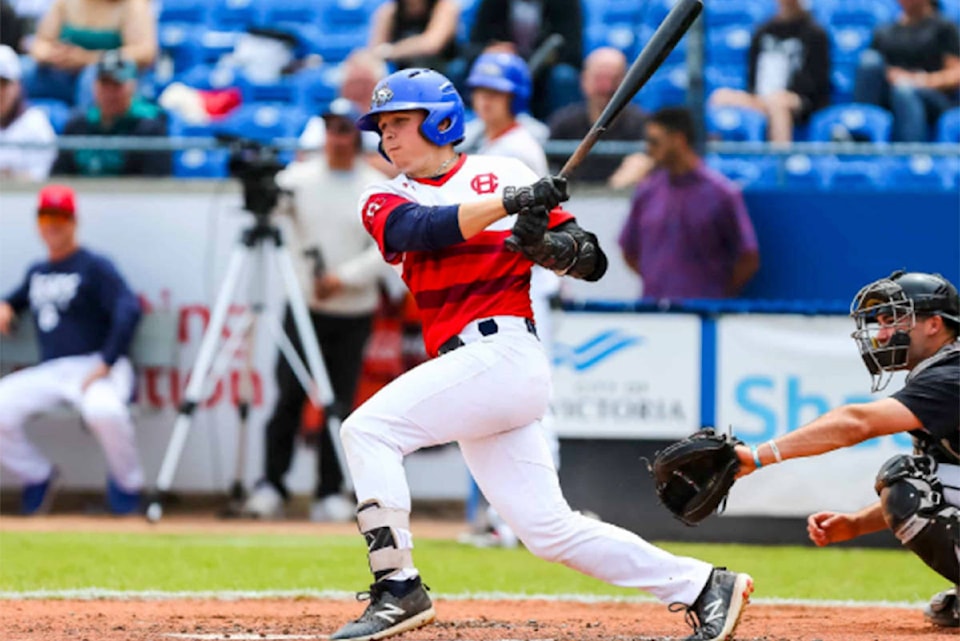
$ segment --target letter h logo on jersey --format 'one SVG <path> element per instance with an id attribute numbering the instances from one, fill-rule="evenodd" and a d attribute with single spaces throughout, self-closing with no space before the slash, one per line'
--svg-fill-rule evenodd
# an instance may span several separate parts
<path id="1" fill-rule="evenodd" d="M 492 173 L 486 173 L 484 174 L 479 174 L 473 177 L 470 183 L 470 186 L 478 195 L 483 194 L 491 194 L 495 192 L 499 185 L 498 179 L 496 175 Z"/>

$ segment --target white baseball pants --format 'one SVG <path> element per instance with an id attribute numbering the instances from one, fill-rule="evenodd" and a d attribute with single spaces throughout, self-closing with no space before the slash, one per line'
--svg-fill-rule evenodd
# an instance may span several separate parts
<path id="1" fill-rule="evenodd" d="M 375 499 L 384 507 L 410 511 L 410 495 L 403 468 L 403 456 L 423 447 L 457 440 L 470 470 L 487 499 L 534 555 L 555 561 L 612 584 L 646 590 L 663 601 L 691 604 L 702 590 L 713 566 L 695 559 L 677 557 L 620 528 L 587 518 L 571 510 L 561 493 L 558 478 L 539 420 L 546 410 L 550 389 L 550 372 L 543 350 L 518 317 L 495 317 L 499 331 L 491 336 L 481 337 L 474 321 L 460 335 L 466 346 L 425 363 L 388 384 L 345 420 L 342 430 L 342 439 L 359 502 Z"/>
<path id="2" fill-rule="evenodd" d="M 123 357 L 113 365 L 108 376 L 91 384 L 85 391 L 81 390 L 83 380 L 101 360 L 98 354 L 58 358 L 15 372 L 0 379 L 0 465 L 9 470 L 25 484 L 34 484 L 46 480 L 52 471 L 51 463 L 27 439 L 23 427 L 29 416 L 65 403 L 79 411 L 84 423 L 98 440 L 105 454 L 110 475 L 123 491 L 134 492 L 143 488 L 143 473 L 135 441 L 135 434 L 127 404 L 133 391 L 134 375 L 130 361 Z"/>

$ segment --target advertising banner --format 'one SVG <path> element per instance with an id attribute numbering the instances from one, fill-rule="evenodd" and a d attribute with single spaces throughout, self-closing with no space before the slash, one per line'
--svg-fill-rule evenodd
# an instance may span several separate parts
<path id="1" fill-rule="evenodd" d="M 794 430 L 831 409 L 849 403 L 868 402 L 901 388 L 904 376 L 896 376 L 885 391 L 871 396 L 869 375 L 850 336 L 854 324 L 849 318 L 758 315 L 722 316 L 717 322 L 717 424 L 722 428 L 732 427 L 736 435 L 753 446 Z M 764 469 L 736 482 L 726 509 L 729 514 L 804 516 L 820 510 L 853 511 L 877 501 L 872 485 L 877 471 L 889 457 L 911 451 L 910 435 L 900 434 L 864 442 L 859 445 L 816 457 L 793 460 Z"/>
<path id="2" fill-rule="evenodd" d="M 664 314 L 652 315 L 623 314 L 570 313 L 563 316 L 557 325 L 554 352 L 554 391 L 552 405 L 557 431 L 561 437 L 654 439 L 684 437 L 700 427 L 700 320 L 697 316 Z"/>

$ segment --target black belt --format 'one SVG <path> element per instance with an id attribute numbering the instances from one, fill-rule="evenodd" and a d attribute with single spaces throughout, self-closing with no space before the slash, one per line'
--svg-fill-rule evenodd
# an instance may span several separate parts
<path id="1" fill-rule="evenodd" d="M 454 335 L 440 346 L 438 350 L 438 355 L 443 355 L 466 345 L 459 335 Z M 488 319 L 478 323 L 477 327 L 482 336 L 489 336 L 498 333 L 499 327 L 494 319 Z M 537 337 L 536 327 L 534 321 L 528 318 L 523 318 L 527 331 Z"/>

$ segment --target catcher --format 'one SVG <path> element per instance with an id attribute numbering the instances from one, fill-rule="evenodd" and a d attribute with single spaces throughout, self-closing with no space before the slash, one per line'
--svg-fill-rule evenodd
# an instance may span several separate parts
<path id="1" fill-rule="evenodd" d="M 679 505 L 680 516 L 694 521 L 704 518 L 722 499 L 733 480 L 761 468 L 793 458 L 813 456 L 856 444 L 872 438 L 907 431 L 914 441 L 914 455 L 895 455 L 880 468 L 874 485 L 880 500 L 854 514 L 819 512 L 808 517 L 808 534 L 816 545 L 823 546 L 889 528 L 908 549 L 955 586 L 934 596 L 923 612 L 928 622 L 941 627 L 959 627 L 957 585 L 960 580 L 960 364 L 960 304 L 956 287 L 938 274 L 896 272 L 861 288 L 851 304 L 851 314 L 856 323 L 854 338 L 873 381 L 872 392 L 885 388 L 895 370 L 909 370 L 904 387 L 888 398 L 839 407 L 792 432 L 751 449 L 734 441 L 721 442 L 706 435 L 673 445 L 674 453 L 691 451 L 708 461 L 708 471 L 690 482 L 702 487 L 700 494 L 687 493 L 688 502 Z M 671 484 L 665 482 L 660 496 L 668 506 L 679 490 L 664 494 Z M 662 472 L 677 462 L 656 460 L 654 470 Z M 673 475 L 688 478 L 694 473 L 680 469 Z M 724 459 L 732 448 L 737 460 Z"/>

